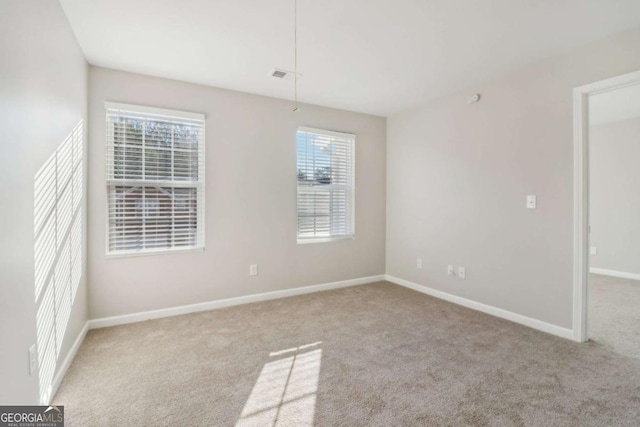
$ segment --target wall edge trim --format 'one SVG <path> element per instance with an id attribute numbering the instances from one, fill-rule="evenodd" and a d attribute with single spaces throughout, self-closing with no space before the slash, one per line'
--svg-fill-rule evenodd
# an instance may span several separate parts
<path id="1" fill-rule="evenodd" d="M 618 271 L 598 268 L 593 268 L 593 267 L 589 269 L 590 273 L 591 273 L 609 276 L 613 277 L 629 279 L 634 280 L 640 280 L 640 274 L 625 272 Z"/>
<path id="2" fill-rule="evenodd" d="M 365 284 L 384 280 L 386 275 L 382 274 L 358 278 L 281 290 L 229 298 L 167 308 L 108 317 L 93 319 L 89 320 L 89 329 L 94 329 L 139 322 L 149 320 L 205 311 L 264 301 L 342 288 Z"/>
<path id="3" fill-rule="evenodd" d="M 58 369 L 54 376 L 51 387 L 51 393 L 49 398 L 49 402 L 40 402 L 43 404 L 50 405 L 57 393 L 59 387 L 63 380 L 81 345 L 90 327 L 90 322 L 87 321 L 73 343 L 63 362 Z"/>
<path id="4" fill-rule="evenodd" d="M 574 331 L 566 328 L 506 310 L 461 297 L 441 291 L 387 274 L 386 280 L 393 283 L 437 298 L 500 318 L 514 322 L 534 329 L 570 340 L 574 340 Z"/>

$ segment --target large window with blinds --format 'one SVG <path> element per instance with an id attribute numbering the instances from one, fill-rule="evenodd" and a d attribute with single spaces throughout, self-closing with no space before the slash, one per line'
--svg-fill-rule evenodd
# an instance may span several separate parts
<path id="1" fill-rule="evenodd" d="M 355 135 L 346 133 L 301 127 L 297 131 L 297 243 L 322 242 L 343 239 L 353 238 L 355 234 L 354 217 L 355 178 L 354 171 Z"/>
<path id="2" fill-rule="evenodd" d="M 106 182 L 108 194 L 108 222 L 107 255 L 128 255 L 188 251 L 204 249 L 204 138 L 205 128 L 204 115 L 200 114 L 113 103 L 106 103 Z"/>

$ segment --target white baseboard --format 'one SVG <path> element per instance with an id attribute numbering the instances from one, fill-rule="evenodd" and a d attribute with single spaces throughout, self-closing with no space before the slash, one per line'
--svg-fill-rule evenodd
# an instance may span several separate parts
<path id="1" fill-rule="evenodd" d="M 87 321 L 74 342 L 63 362 L 60 366 L 53 379 L 51 387 L 51 393 L 49 398 L 50 402 L 42 402 L 43 405 L 48 405 L 52 403 L 51 401 L 55 396 L 62 381 L 74 358 L 89 329 L 89 321 Z"/>
<path id="2" fill-rule="evenodd" d="M 640 274 L 630 273 L 611 270 L 596 268 L 589 268 L 590 273 L 591 273 L 609 276 L 628 279 L 635 280 L 640 280 Z"/>
<path id="3" fill-rule="evenodd" d="M 250 303 L 270 300 L 299 295 L 347 287 L 385 280 L 385 275 L 372 276 L 309 286 L 237 297 L 169 308 L 110 317 L 89 320 L 89 328 L 93 329 L 132 323 L 154 319 L 161 318 L 216 309 Z"/>
<path id="4" fill-rule="evenodd" d="M 574 335 L 573 330 L 568 329 L 539 320 L 471 300 L 444 292 L 437 290 L 402 279 L 390 275 L 386 275 L 386 280 L 391 282 L 446 301 L 453 303 L 520 324 L 535 329 L 564 338 L 574 340 Z"/>

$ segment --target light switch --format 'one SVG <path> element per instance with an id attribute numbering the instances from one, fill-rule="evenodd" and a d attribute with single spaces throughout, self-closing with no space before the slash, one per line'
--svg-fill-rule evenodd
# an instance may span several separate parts
<path id="1" fill-rule="evenodd" d="M 537 199 L 536 195 L 528 195 L 526 201 L 526 207 L 529 209 L 535 209 L 537 206 Z"/>

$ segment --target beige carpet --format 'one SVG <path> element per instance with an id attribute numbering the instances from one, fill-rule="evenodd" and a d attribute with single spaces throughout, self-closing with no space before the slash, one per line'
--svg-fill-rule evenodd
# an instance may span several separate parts
<path id="1" fill-rule="evenodd" d="M 589 279 L 589 307 L 588 318 L 590 339 L 605 346 L 615 352 L 640 359 L 640 281 L 590 274 Z"/>
<path id="2" fill-rule="evenodd" d="M 579 426 L 640 425 L 640 363 L 592 343 L 578 344 L 435 299 L 385 282 L 104 329 L 90 331 L 59 390 L 54 403 L 65 406 L 68 426 L 232 426 L 236 425 L 283 426 L 385 426 L 412 425 Z"/>

